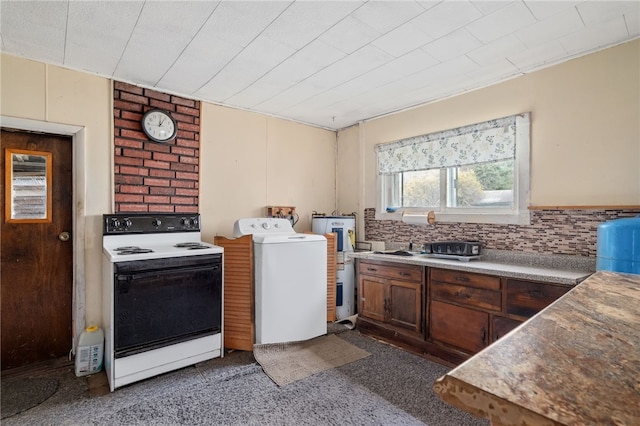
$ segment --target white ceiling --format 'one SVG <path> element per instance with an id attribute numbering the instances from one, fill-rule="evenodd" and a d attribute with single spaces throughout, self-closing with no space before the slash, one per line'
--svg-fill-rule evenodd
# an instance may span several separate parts
<path id="1" fill-rule="evenodd" d="M 640 36 L 640 1 L 225 1 L 1 1 L 0 48 L 5 53 L 87 72 L 187 97 L 277 116 L 330 129 L 339 129 L 363 120 L 472 90 L 514 77 Z"/>

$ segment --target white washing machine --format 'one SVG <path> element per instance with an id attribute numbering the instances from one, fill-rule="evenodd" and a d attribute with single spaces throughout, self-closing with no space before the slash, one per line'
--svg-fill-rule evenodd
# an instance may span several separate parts
<path id="1" fill-rule="evenodd" d="M 327 241 L 323 235 L 296 233 L 288 219 L 272 218 L 244 218 L 235 221 L 233 237 L 252 235 L 254 247 L 255 295 L 255 318 L 256 344 L 280 343 L 307 340 L 327 333 Z"/>

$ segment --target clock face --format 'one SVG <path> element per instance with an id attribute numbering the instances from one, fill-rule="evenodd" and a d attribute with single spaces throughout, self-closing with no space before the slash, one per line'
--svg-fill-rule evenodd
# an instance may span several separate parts
<path id="1" fill-rule="evenodd" d="M 177 130 L 175 121 L 168 112 L 156 109 L 153 109 L 144 114 L 142 121 L 142 127 L 145 134 L 152 140 L 159 142 L 166 142 L 171 140 L 176 137 Z"/>

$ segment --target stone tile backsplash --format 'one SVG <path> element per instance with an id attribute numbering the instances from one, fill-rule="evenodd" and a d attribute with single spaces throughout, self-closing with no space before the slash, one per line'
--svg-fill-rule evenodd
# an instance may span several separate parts
<path id="1" fill-rule="evenodd" d="M 383 241 L 389 245 L 408 244 L 410 238 L 418 248 L 425 242 L 456 240 L 481 241 L 483 248 L 545 254 L 557 254 L 596 257 L 597 226 L 602 222 L 625 217 L 632 217 L 640 214 L 640 209 L 579 209 L 535 210 L 531 212 L 531 225 L 502 225 L 459 223 L 438 223 L 431 225 L 415 225 L 389 220 L 375 220 L 375 208 L 367 208 L 364 213 L 365 233 L 365 241 Z"/>

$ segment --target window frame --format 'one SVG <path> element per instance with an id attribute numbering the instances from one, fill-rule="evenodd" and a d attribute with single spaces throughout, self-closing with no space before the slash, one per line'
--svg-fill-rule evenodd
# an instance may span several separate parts
<path id="1" fill-rule="evenodd" d="M 384 176 L 376 172 L 376 193 L 377 197 L 375 219 L 382 220 L 402 221 L 403 213 L 420 214 L 426 215 L 431 211 L 435 212 L 436 222 L 453 223 L 457 222 L 470 223 L 527 225 L 531 223 L 531 216 L 528 206 L 530 187 L 530 120 L 529 113 L 519 115 L 526 119 L 518 120 L 516 128 L 516 145 L 514 163 L 514 202 L 512 208 L 495 208 L 481 207 L 477 208 L 447 207 L 446 198 L 446 178 L 447 168 L 440 168 L 440 208 L 433 208 L 401 207 L 392 212 L 387 212 L 383 202 L 383 194 Z"/>

